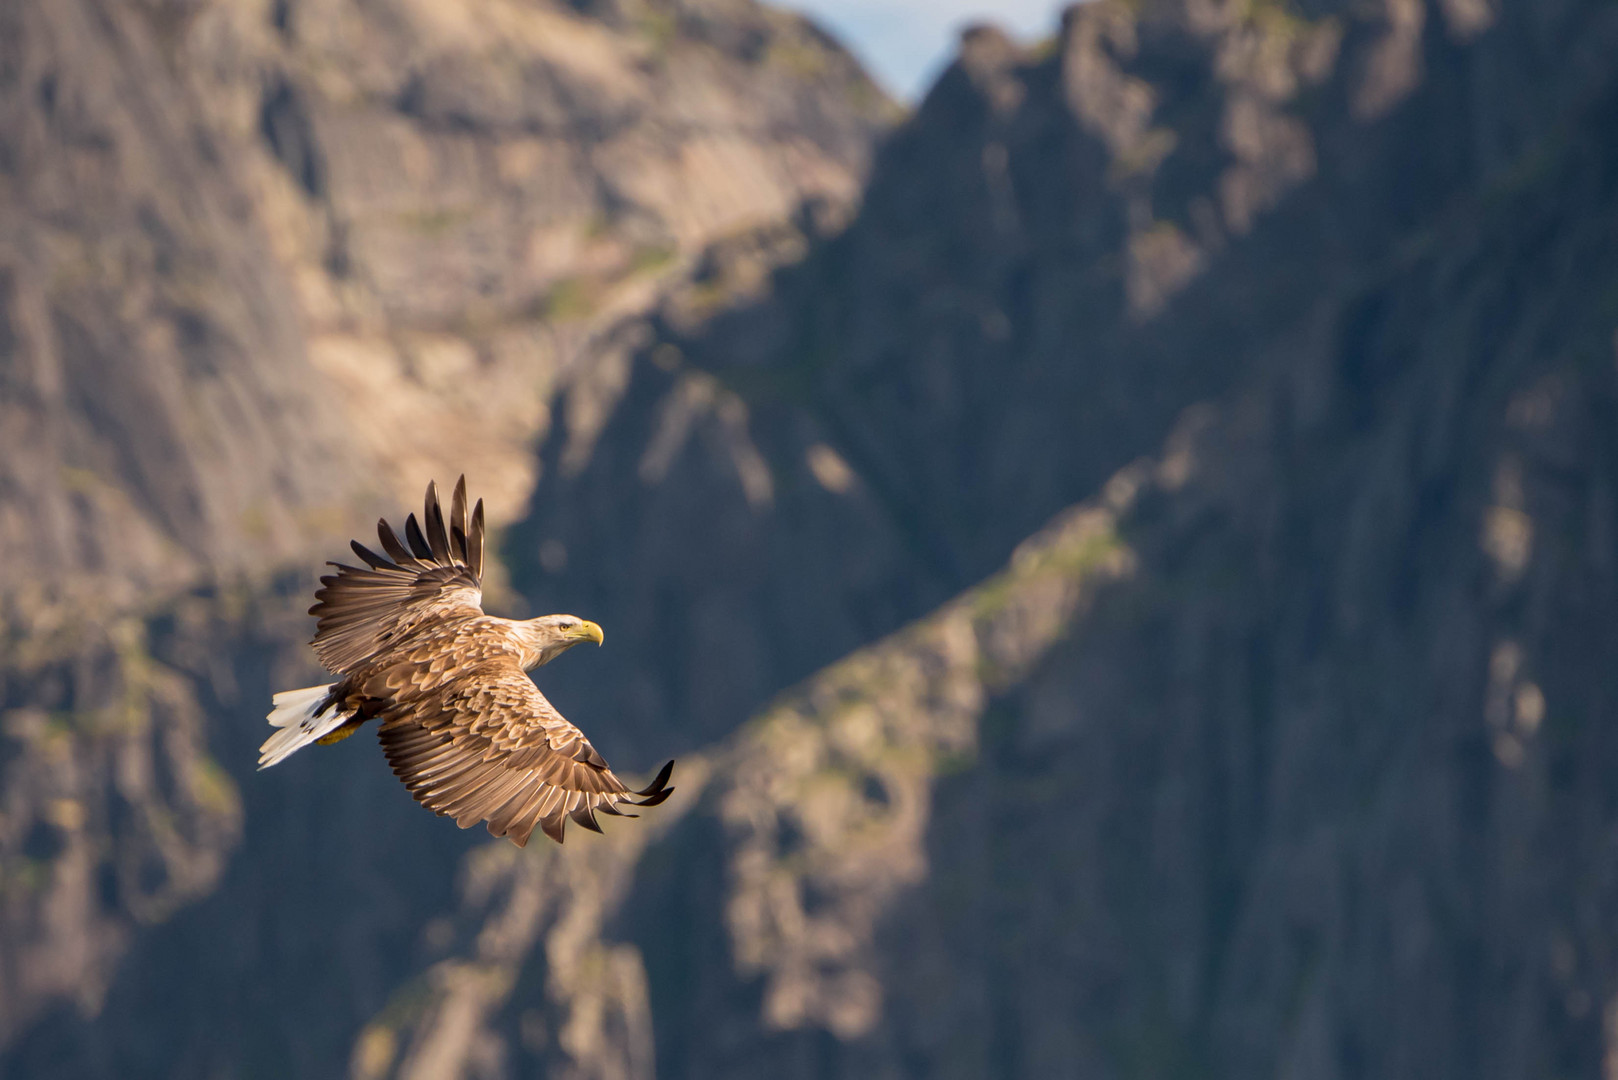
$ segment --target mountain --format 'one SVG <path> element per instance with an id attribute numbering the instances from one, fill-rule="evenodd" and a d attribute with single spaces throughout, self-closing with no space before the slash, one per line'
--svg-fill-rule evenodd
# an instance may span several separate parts
<path id="1" fill-rule="evenodd" d="M 4 587 L 39 606 L 63 589 L 144 594 L 314 549 L 304 537 L 330 538 L 403 493 L 415 498 L 427 472 L 476 467 L 499 509 L 523 499 L 531 482 L 530 442 L 545 428 L 549 384 L 623 314 L 641 308 L 711 239 L 788 219 L 805 199 L 848 202 L 890 107 L 849 57 L 803 21 L 747 3 L 619 3 L 592 17 L 561 3 L 376 4 L 290 0 L 256 7 L 196 0 L 146 4 L 78 0 L 9 10 L 6 23 L 4 276 L 0 294 L 7 358 L 6 487 L 10 495 L 3 536 L 16 557 Z"/>
<path id="2" fill-rule="evenodd" d="M 5 359 L 3 486 L 6 495 L 0 533 L 9 557 L 1 579 L 9 623 L 27 624 L 56 608 L 123 607 L 194 580 L 201 566 L 299 552 L 297 513 L 337 505 L 351 496 L 357 476 L 325 464 L 351 459 L 339 416 L 319 394 L 298 333 L 296 299 L 260 231 L 237 227 L 252 212 L 215 137 L 192 119 L 185 89 L 167 76 L 161 42 L 136 6 L 73 3 L 11 6 L 3 16 L 4 86 L 0 96 L 4 189 L 0 201 L 0 333 Z"/>
<path id="3" fill-rule="evenodd" d="M 346 210 L 299 141 L 338 128 L 334 156 L 401 121 L 444 153 L 543 115 L 501 52 L 536 10 L 583 34 L 758 56 L 715 26 L 788 26 L 755 9 L 690 0 L 684 5 L 489 6 L 470 26 L 448 7 L 272 5 L 264 22 L 210 8 L 128 9 L 153 40 L 188 44 L 168 68 L 206 124 L 241 141 L 245 220 L 276 221 L 267 178 L 294 190 L 297 228 L 260 224 L 266 243 L 373 232 L 335 260 L 275 252 L 305 329 L 311 399 L 365 418 L 344 426 L 356 463 L 430 412 L 457 377 L 386 392 L 418 332 L 485 342 L 474 311 L 574 338 L 536 368 L 544 416 L 483 432 L 444 402 L 445 432 L 503 461 L 520 427 L 538 450 L 494 480 L 534 494 L 500 545 L 515 603 L 597 618 L 612 646 L 541 672 L 541 684 L 620 766 L 678 753 L 678 795 L 654 817 L 526 852 L 452 830 L 412 806 L 363 739 L 262 777 L 247 771 L 268 692 L 315 677 L 298 642 L 306 580 L 264 541 L 256 577 L 205 576 L 106 622 L 27 623 L 4 670 L 5 1075 L 698 1076 L 1597 1076 L 1612 1058 L 1609 745 L 1618 400 L 1613 53 L 1618 13 L 1598 0 L 1100 1 L 1071 10 L 1053 40 L 1026 47 L 979 27 L 921 107 L 881 141 L 862 187 L 794 188 L 764 220 L 681 239 L 644 291 L 623 270 L 572 269 L 543 286 L 491 255 L 496 300 L 477 308 L 461 274 L 490 234 L 452 217 L 448 249 L 402 239 L 381 209 Z M 813 137 L 857 177 L 881 110 L 856 93 L 839 108 L 852 142 Z M 442 452 L 427 435 L 342 498 L 351 515 Z M 760 65 L 830 89 L 864 85 L 832 50 Z M 433 66 L 389 33 L 426 26 L 476 60 Z M 449 80 L 437 89 L 381 92 L 408 60 Z M 612 223 L 632 252 L 644 212 Z M 594 120 L 555 144 L 598 144 Z M 534 209 L 514 197 L 498 236 Z"/>
<path id="4" fill-rule="evenodd" d="M 1598 62 L 1573 53 L 1556 80 L 1544 74 L 1558 43 L 1586 41 L 1576 7 L 1494 15 L 1472 5 L 1163 4 L 1081 6 L 1055 39 L 1027 53 L 989 27 L 967 32 L 959 60 L 879 153 L 857 219 L 758 285 L 717 254 L 661 306 L 627 376 L 590 369 L 561 390 L 562 416 L 540 453 L 545 476 L 526 520 L 514 527 L 508 562 L 522 592 L 611 622 L 631 677 L 558 670 L 557 691 L 587 699 L 635 734 L 644 764 L 727 733 L 781 688 L 931 609 L 993 571 L 1025 537 L 1137 456 L 1156 451 L 1181 410 L 1294 362 L 1400 245 L 1418 242 L 1465 194 L 1507 182 L 1605 79 Z M 708 314 L 714 297 L 752 289 L 758 299 Z"/>
<path id="5" fill-rule="evenodd" d="M 445 902 L 464 837 L 437 851 L 400 841 L 379 864 L 361 854 L 386 827 L 351 818 L 345 841 L 325 843 L 347 800 L 394 792 L 385 770 L 348 789 L 336 778 L 254 776 L 249 766 L 269 692 L 317 675 L 302 644 L 315 566 L 428 479 L 470 471 L 498 524 L 521 509 L 558 374 L 618 347 L 617 327 L 682 277 L 710 242 L 788 224 L 806 201 L 830 214 L 856 196 L 873 140 L 896 113 L 843 50 L 801 19 L 744 2 L 555 3 L 137 2 L 66 0 L 0 12 L 0 471 L 0 619 L 6 643 L 0 663 L 0 1034 L 10 1075 L 134 1070 L 166 1075 L 261 1059 L 270 1070 L 327 1073 L 355 1025 L 413 962 L 405 941 Z M 353 971 L 371 992 L 336 983 L 310 998 L 322 1024 L 262 1024 L 341 935 L 370 958 Z M 371 915 L 369 938 L 338 928 L 361 911 L 356 898 L 396 890 L 405 898 L 395 914 Z M 128 1016 L 165 1002 L 161 1019 Z M 415 808 L 382 796 L 401 820 Z"/>
<path id="6" fill-rule="evenodd" d="M 695 322 L 673 297 L 610 419 L 585 453 L 557 432 L 530 520 L 514 530 L 514 580 L 620 627 L 635 685 L 558 670 L 557 693 L 617 706 L 658 755 L 757 719 L 708 754 L 704 795 L 590 925 L 598 954 L 644 965 L 645 996 L 623 995 L 596 1030 L 649 1030 L 659 1075 L 1593 1075 L 1609 1053 L 1603 865 L 1612 592 L 1613 160 L 1606 145 L 1618 89 L 1599 60 L 1616 27 L 1600 6 L 1319 8 L 1091 5 L 1073 12 L 1055 44 L 1028 54 L 980 30 L 916 116 L 885 145 L 855 222 L 736 311 Z M 935 599 L 974 580 L 1079 492 L 1091 492 L 1131 569 L 1060 625 L 965 617 L 1022 593 L 998 578 L 930 616 Z M 569 973 L 573 902 L 552 895 L 512 994 L 479 1003 L 488 1043 L 569 1058 L 535 1036 L 603 1015 Z M 427 1047 L 462 999 L 447 992 L 401 1045 Z M 769 699 L 860 639 L 922 621 Z M 977 310 L 1019 311 L 1001 344 L 974 323 Z M 1002 634 L 1034 653 L 1006 666 L 989 650 Z M 1099 314 L 1083 304 L 1085 281 L 1112 290 Z M 1072 559 L 1070 588 L 1085 588 L 1093 560 Z M 931 204 L 931 183 L 977 196 Z M 998 451 L 1022 468 L 988 469 Z"/>

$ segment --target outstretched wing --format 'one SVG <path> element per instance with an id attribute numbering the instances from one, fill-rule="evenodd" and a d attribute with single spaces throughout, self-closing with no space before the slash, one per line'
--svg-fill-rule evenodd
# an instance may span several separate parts
<path id="1" fill-rule="evenodd" d="M 621 806 L 656 806 L 673 793 L 668 784 L 673 762 L 668 762 L 649 787 L 633 792 L 622 783 L 577 727 L 562 717 L 514 662 L 492 661 L 471 669 L 439 691 L 415 700 L 397 698 L 378 733 L 389 763 L 417 800 L 440 815 L 452 817 L 462 829 L 485 820 L 490 833 L 524 847 L 536 825 L 561 844 L 567 819 L 599 833 L 595 812 L 622 815 Z"/>
<path id="2" fill-rule="evenodd" d="M 378 534 L 386 558 L 351 540 L 352 549 L 367 565 L 366 569 L 332 562 L 338 573 L 322 577 L 316 603 L 308 612 L 320 618 L 312 645 L 322 663 L 333 672 L 344 673 L 425 621 L 457 615 L 481 615 L 484 521 L 482 500 L 468 516 L 464 475 L 455 486 L 450 517 L 446 524 L 435 483 L 428 483 L 422 526 L 411 514 L 405 522 L 406 547 L 385 520 L 378 521 Z"/>

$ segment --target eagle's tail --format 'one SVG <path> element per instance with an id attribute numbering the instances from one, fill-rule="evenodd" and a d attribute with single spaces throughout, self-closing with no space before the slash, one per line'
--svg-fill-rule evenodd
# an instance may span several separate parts
<path id="1" fill-rule="evenodd" d="M 330 734 L 350 719 L 336 701 L 329 700 L 329 693 L 335 683 L 276 693 L 273 698 L 275 708 L 267 717 L 269 723 L 279 729 L 261 746 L 260 769 L 276 764 L 295 751 Z"/>

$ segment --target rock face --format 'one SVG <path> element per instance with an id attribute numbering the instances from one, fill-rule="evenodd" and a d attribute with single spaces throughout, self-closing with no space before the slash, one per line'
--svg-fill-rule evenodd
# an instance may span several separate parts
<path id="1" fill-rule="evenodd" d="M 630 677 L 557 672 L 558 693 L 594 702 L 603 720 L 633 733 L 644 764 L 727 733 L 780 689 L 981 580 L 1050 516 L 1093 493 L 1112 471 L 1157 447 L 1181 409 L 1291 359 L 1325 329 L 1299 316 L 1353 290 L 1400 246 L 1422 236 L 1461 194 L 1501 180 L 1603 75 L 1593 54 L 1575 51 L 1558 80 L 1539 77 L 1545 41 L 1579 41 L 1577 8 L 1524 11 L 1397 3 L 1367 6 L 1172 3 L 1076 7 L 1045 50 L 1027 56 L 992 29 L 976 29 L 916 115 L 882 147 L 857 219 L 763 284 L 718 253 L 660 307 L 646 346 L 624 364 L 590 370 L 562 393 L 567 413 L 541 453 L 546 477 L 508 552 L 521 591 L 613 625 Z M 756 299 L 711 315 L 713 296 L 752 292 Z"/>
<path id="2" fill-rule="evenodd" d="M 298 513 L 336 507 L 353 497 L 354 474 L 328 464 L 353 459 L 336 411 L 324 402 L 304 356 L 294 296 L 259 230 L 238 226 L 252 211 L 232 175 L 226 148 L 195 118 L 185 91 L 168 76 L 160 33 L 138 5 L 71 3 L 9 6 L 0 20 L 0 362 L 0 490 L 0 541 L 8 555 L 0 580 L 9 622 L 32 622 L 56 604 L 76 609 L 110 599 L 114 608 L 194 579 L 203 567 L 229 569 L 302 550 Z"/>
<path id="3" fill-rule="evenodd" d="M 979 764 L 937 786 L 927 880 L 891 918 L 885 986 L 951 986 L 948 997 L 894 995 L 885 1058 L 924 1063 L 928 1075 L 979 1075 L 992 1062 L 1016 1075 L 1596 1076 L 1611 1068 L 1613 981 L 1609 927 L 1592 913 L 1610 907 L 1610 813 L 1586 801 L 1611 771 L 1612 647 L 1615 354 L 1614 159 L 1608 139 L 1555 137 L 1502 181 L 1459 197 L 1443 220 L 1329 307 L 1318 346 L 1298 348 L 1277 378 L 1191 415 L 1120 526 L 1138 571 L 1102 596 L 1030 678 L 987 713 Z M 1603 131 L 1618 103 L 1608 86 L 1568 116 L 1569 130 Z"/>
<path id="4" fill-rule="evenodd" d="M 311 682 L 292 574 L 232 590 L 208 585 L 85 641 L 30 632 L 5 685 L 4 1075 L 472 1077 L 1159 1076 L 1418 1077 L 1612 1075 L 1618 1047 L 1611 850 L 1618 478 L 1618 79 L 1618 13 L 1597 0 L 1101 1 L 1071 11 L 1054 41 L 1028 51 L 979 28 L 923 106 L 881 146 L 857 211 L 828 183 L 775 178 L 781 200 L 686 206 L 601 165 L 676 131 L 692 133 L 694 177 L 747 172 L 700 131 L 645 119 L 695 77 L 680 70 L 789 72 L 807 84 L 789 106 L 762 88 L 726 110 L 736 125 L 857 168 L 871 115 L 823 103 L 850 68 L 798 25 L 730 3 L 623 3 L 347 6 L 130 8 L 208 124 L 252 148 L 230 166 L 305 327 L 317 400 L 347 413 L 357 461 L 428 414 L 445 425 L 391 461 L 439 462 L 433 438 L 470 430 L 448 390 L 470 384 L 511 391 L 476 454 L 544 433 L 537 456 L 494 482 L 538 489 L 502 544 L 512 585 L 531 605 L 598 618 L 613 647 L 542 672 L 544 686 L 618 765 L 682 753 L 669 811 L 557 849 L 481 844 L 412 807 L 364 738 L 260 778 L 246 773 L 268 691 Z M 583 159 L 612 197 L 566 203 L 608 223 L 563 255 L 512 255 L 510 237 L 575 235 L 534 208 L 535 168 L 575 177 Z M 570 342 L 525 369 L 492 344 L 523 327 Z M 338 162 L 368 139 L 398 139 L 394 172 Z M 402 190 L 437 214 L 425 234 L 394 213 Z M 580 91 L 604 70 L 630 70 L 619 97 Z M 633 270 L 644 237 L 673 251 L 659 270 Z M 519 162 L 462 188 L 458 162 Z M 478 361 L 417 360 L 429 338 Z M 554 127 L 557 101 L 588 121 Z"/>
<path id="5" fill-rule="evenodd" d="M 634 0 L 598 5 L 502 0 L 372 4 L 343 0 L 288 0 L 267 11 L 240 4 L 203 4 L 185 20 L 180 61 L 210 119 L 247 149 L 241 163 L 253 202 L 296 286 L 307 333 L 308 358 L 345 411 L 345 423 L 395 497 L 415 499 L 427 473 L 449 467 L 478 477 L 492 507 L 515 508 L 533 482 L 532 442 L 544 431 L 554 382 L 583 357 L 612 351 L 601 339 L 623 316 L 641 311 L 713 239 L 785 221 L 806 198 L 841 204 L 855 197 L 873 136 L 894 110 L 850 58 L 800 19 L 743 1 Z"/>
<path id="6" fill-rule="evenodd" d="M 854 197 L 872 139 L 892 109 L 848 56 L 798 19 L 748 3 L 628 2 L 594 18 L 564 3 L 152 2 L 73 0 L 5 12 L 0 159 L 0 337 L 5 354 L 3 539 L 12 559 L 0 585 L 27 610 L 114 591 L 122 600 L 310 550 L 402 495 L 414 499 L 428 474 L 471 471 L 501 514 L 527 496 L 553 381 L 623 315 L 645 307 L 711 239 L 785 221 L 806 198 L 841 204 Z"/>
<path id="7" fill-rule="evenodd" d="M 390 829 L 348 800 L 376 799 L 407 821 L 413 807 L 385 796 L 390 779 L 247 778 L 268 692 L 317 680 L 303 645 L 311 570 L 403 492 L 414 502 L 427 477 L 470 472 L 499 522 L 527 499 L 554 382 L 575 364 L 622 349 L 616 327 L 685 275 L 709 242 L 786 227 L 806 199 L 829 213 L 856 197 L 873 139 L 894 110 L 842 50 L 798 18 L 745 3 L 421 3 L 66 0 L 0 12 L 0 548 L 0 802 L 0 1042 L 10 1049 L 6 1072 L 211 1072 L 252 1060 L 285 1073 L 328 1074 L 347 1058 L 349 1034 L 411 969 L 420 925 L 448 903 L 461 837 L 444 847 L 392 840 L 380 865 L 359 852 Z M 340 939 L 358 956 L 353 984 L 287 994 Z M 295 996 L 326 1019 L 262 1023 Z M 406 900 L 379 920 L 358 898 L 398 889 Z M 306 782 L 344 793 L 328 804 Z"/>

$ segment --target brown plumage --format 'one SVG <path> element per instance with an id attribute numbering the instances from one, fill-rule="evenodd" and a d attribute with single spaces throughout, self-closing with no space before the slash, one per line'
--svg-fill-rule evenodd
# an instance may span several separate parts
<path id="1" fill-rule="evenodd" d="M 277 693 L 270 723 L 280 729 L 262 747 L 260 768 L 271 766 L 304 745 L 340 741 L 368 720 L 378 719 L 380 741 L 393 770 L 420 803 L 464 827 L 486 820 L 490 834 L 524 846 L 536 826 L 560 843 L 568 819 L 600 832 L 595 813 L 623 814 L 622 806 L 656 806 L 670 795 L 671 760 L 646 789 L 630 791 L 577 727 L 561 716 L 525 674 L 584 640 L 603 641 L 599 625 L 564 614 L 519 621 L 485 615 L 481 609 L 484 530 L 482 501 L 468 514 L 464 477 L 457 483 L 446 520 L 434 484 L 428 485 L 422 522 L 409 515 L 403 543 L 385 519 L 377 524 L 384 556 L 351 541 L 363 567 L 333 563 L 338 573 L 323 577 L 310 614 L 319 617 L 313 646 L 322 663 L 341 678 L 331 685 Z"/>

